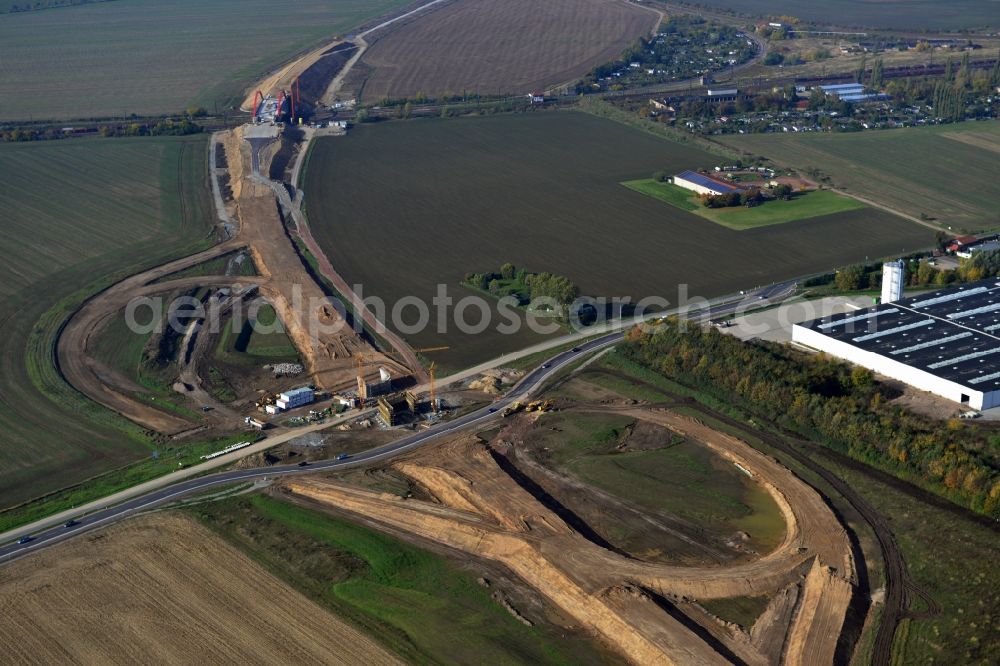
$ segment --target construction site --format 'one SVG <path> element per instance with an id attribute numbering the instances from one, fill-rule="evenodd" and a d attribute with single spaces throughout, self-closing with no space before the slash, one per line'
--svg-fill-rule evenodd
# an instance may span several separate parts
<path id="1" fill-rule="evenodd" d="M 291 625 L 304 613 L 309 619 L 290 634 L 299 655 L 323 662 L 331 652 L 317 637 L 344 634 L 332 643 L 346 651 L 344 662 L 400 663 L 411 661 L 415 628 L 376 609 L 389 597 L 477 614 L 446 596 L 403 594 L 345 541 L 324 541 L 314 532 L 292 535 L 291 523 L 313 527 L 329 517 L 397 541 L 352 536 L 379 559 L 397 559 L 408 567 L 439 556 L 485 589 L 488 607 L 519 626 L 567 636 L 609 663 L 664 664 L 828 665 L 849 663 L 866 649 L 883 654 L 907 605 L 902 590 L 920 597 L 894 554 L 885 555 L 887 581 L 873 591 L 867 564 L 875 547 L 857 538 L 861 515 L 880 544 L 892 542 L 886 528 L 845 490 L 815 480 L 791 448 L 782 448 L 765 426 L 737 422 L 599 361 L 628 335 L 609 331 L 545 346 L 439 378 L 434 354 L 450 349 L 434 340 L 409 343 L 377 317 L 328 259 L 309 227 L 299 178 L 315 137 L 344 135 L 347 127 L 309 122 L 320 110 L 340 103 L 343 81 L 369 48 L 364 37 L 421 10 L 420 6 L 361 32 L 312 49 L 244 91 L 248 123 L 212 134 L 207 157 L 218 239 L 211 248 L 127 277 L 92 296 L 66 322 L 55 344 L 59 370 L 74 389 L 166 442 L 227 441 L 203 449 L 168 482 L 64 522 L 63 529 L 100 529 L 99 535 L 57 537 L 49 559 L 19 563 L 31 595 L 19 594 L 18 582 L 0 581 L 21 621 L 16 630 L 0 630 L 0 648 L 24 657 L 16 636 L 72 601 L 46 591 L 54 578 L 86 578 L 95 565 L 84 550 L 93 543 L 100 558 L 126 560 L 134 548 L 158 582 L 185 592 L 165 594 L 173 613 L 198 596 L 192 616 L 201 631 L 288 658 L 289 651 L 265 629 L 248 630 L 216 607 L 232 591 L 260 617 Z M 79 596 L 145 596 L 133 643 L 156 646 L 158 628 L 174 621 L 160 604 L 148 603 L 147 578 L 114 572 L 95 577 Z M 127 316 L 137 299 L 159 299 L 153 313 L 180 325 L 154 331 L 140 341 L 142 362 L 131 375 L 112 361 Z M 103 658 L 128 610 L 118 608 L 112 621 L 87 621 L 88 635 L 65 630 L 49 645 L 31 645 L 55 660 L 80 646 Z M 195 653 L 175 647 L 129 652 L 138 658 Z M 251 573 L 246 576 L 211 565 L 216 551 Z M 207 530 L 216 504 L 240 508 Z M 189 569 L 207 582 L 204 593 L 177 572 Z M 291 575 L 275 575 L 277 561 L 294 562 Z M 149 536 L 158 530 L 175 539 L 167 548 Z M 186 534 L 196 535 L 199 548 L 179 548 Z M 275 529 L 293 509 L 308 512 Z M 180 504 L 168 484 L 184 484 Z M 18 546 L 40 537 L 25 533 Z"/>
<path id="2" fill-rule="evenodd" d="M 544 492 L 509 462 L 517 450 L 523 457 L 530 432 L 546 423 L 538 404 L 529 412 L 520 408 L 509 413 L 504 426 L 486 437 L 459 436 L 419 454 L 402 457 L 383 470 L 408 481 L 413 491 L 407 498 L 365 488 L 365 481 L 306 478 L 287 481 L 280 488 L 311 505 L 369 521 L 388 531 L 502 565 L 631 663 L 662 663 L 831 664 L 858 582 L 847 534 L 820 495 L 782 466 L 733 437 L 723 435 L 691 419 L 660 410 L 625 408 L 616 413 L 697 441 L 759 484 L 779 506 L 784 522 L 781 541 L 773 550 L 726 564 L 704 560 L 702 565 L 680 566 L 638 558 L 593 533 L 579 518 L 579 505 L 556 503 L 549 493 L 554 490 L 552 478 L 534 477 L 545 486 Z M 743 626 L 719 618 L 707 609 L 716 600 L 743 597 L 766 598 L 765 609 L 751 625 Z"/>
<path id="3" fill-rule="evenodd" d="M 448 348 L 411 348 L 364 307 L 316 246 L 301 210 L 302 193 L 293 186 L 315 129 L 306 127 L 301 137 L 288 137 L 303 105 L 295 78 L 286 92 L 254 92 L 251 124 L 216 134 L 211 144 L 212 182 L 223 241 L 209 250 L 125 279 L 100 294 L 71 318 L 59 342 L 59 356 L 68 380 L 90 397 L 142 426 L 175 438 L 206 429 L 219 433 L 320 421 L 347 408 L 374 409 L 374 419 L 383 430 L 440 418 L 448 403 L 438 395 L 433 362 L 426 370 L 416 357 Z M 523 442 L 561 406 L 548 396 L 511 402 L 496 415 L 500 425 L 486 434 L 459 434 L 430 449 L 410 453 L 373 472 L 402 480 L 416 495 L 394 496 L 334 477 L 291 478 L 279 486 L 289 498 L 369 522 L 383 529 L 501 567 L 632 663 L 831 664 L 858 580 L 847 535 L 820 495 L 777 462 L 737 439 L 668 411 L 613 406 L 593 407 L 661 428 L 659 438 L 683 437 L 695 441 L 757 483 L 778 507 L 784 523 L 780 543 L 763 553 L 738 545 L 700 546 L 724 554 L 678 563 L 655 556 L 636 557 L 597 534 L 582 517 L 590 509 L 554 502 L 559 488 L 540 494 L 534 475 Z M 91 349 L 98 335 L 137 296 L 190 295 L 204 307 L 189 314 L 177 343 L 158 347 L 178 350 L 160 361 L 177 367 L 175 390 L 197 410 L 198 420 L 143 399 L 128 378 L 97 361 Z M 262 299 L 280 325 L 277 337 L 258 342 L 266 350 L 285 339 L 294 348 L 256 364 L 242 363 L 239 354 L 255 348 L 253 321 L 248 333 L 237 316 L 252 299 Z M 765 611 L 748 627 L 724 620 L 705 609 L 716 599 L 767 598 Z M 495 373 L 464 382 L 472 404 L 488 404 L 518 379 Z M 190 275 L 192 269 L 238 252 L 252 261 L 254 275 Z M 302 460 L 333 450 L 322 443 L 305 454 L 292 447 L 248 459 L 260 464 Z M 372 433 L 336 447 L 338 461 L 364 441 L 383 441 Z M 704 531 L 665 531 L 691 544 L 704 538 Z M 251 446 L 243 441 L 202 457 L 205 461 Z M 206 325 L 214 318 L 224 323 L 221 332 Z"/>
<path id="4" fill-rule="evenodd" d="M 257 94 L 254 123 L 217 134 L 211 145 L 212 174 L 220 232 L 224 240 L 207 251 L 132 276 L 101 293 L 72 317 L 59 341 L 59 354 L 67 379 L 81 391 L 138 424 L 174 438 L 190 431 L 224 433 L 243 427 L 242 417 L 261 406 L 262 396 L 276 396 L 304 383 L 328 395 L 353 395 L 363 406 L 391 389 L 402 390 L 430 380 L 413 350 L 365 309 L 349 301 L 353 293 L 332 268 L 321 261 L 317 270 L 308 260 L 320 255 L 300 215 L 301 196 L 290 197 L 283 181 L 269 178 L 276 158 L 287 162 L 279 177 L 298 171 L 308 142 L 289 141 L 285 135 L 288 117 L 295 112 L 296 95 L 280 93 L 276 96 Z M 171 351 L 155 359 L 160 365 L 176 369 L 177 377 L 169 381 L 199 418 L 145 400 L 134 380 L 100 362 L 93 349 L 104 329 L 117 323 L 131 300 L 158 296 L 171 303 L 180 295 L 198 302 L 197 313 L 186 317 L 181 334 L 167 329 L 148 344 Z M 246 317 L 255 299 L 273 309 L 286 350 L 272 356 L 250 354 L 259 328 Z M 254 275 L 199 274 L 199 269 L 235 252 L 245 254 L 254 267 Z M 284 410 L 271 399 L 271 415 L 300 406 L 286 401 Z M 393 346 L 383 351 L 374 344 L 375 336 Z M 160 344 L 162 336 L 176 336 L 176 343 Z M 353 313 L 361 312 L 364 321 L 355 321 Z"/>

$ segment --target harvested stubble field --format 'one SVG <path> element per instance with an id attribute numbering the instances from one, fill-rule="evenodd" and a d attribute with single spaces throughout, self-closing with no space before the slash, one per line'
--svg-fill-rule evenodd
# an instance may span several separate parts
<path id="1" fill-rule="evenodd" d="M 659 14 L 619 0 L 465 0 L 456 0 L 374 36 L 373 44 L 361 60 L 362 70 L 371 70 L 362 88 L 362 101 L 376 101 L 384 97 L 411 97 L 420 92 L 432 97 L 448 93 L 522 94 L 571 81 L 593 67 L 613 59 L 638 37 L 649 34 L 659 21 Z"/>
<path id="2" fill-rule="evenodd" d="M 865 209 L 743 231 L 733 231 L 618 185 L 660 170 L 674 171 L 715 165 L 717 158 L 695 148 L 662 139 L 613 122 L 574 112 L 546 112 L 523 115 L 396 122 L 360 127 L 346 137 L 316 140 L 304 175 L 308 212 L 316 239 L 345 279 L 392 304 L 404 296 L 414 295 L 430 303 L 440 282 L 457 299 L 469 293 L 458 286 L 466 273 L 484 271 L 509 261 L 532 271 L 548 271 L 569 277 L 588 295 L 662 296 L 677 304 L 679 285 L 687 284 L 691 295 L 710 297 L 876 257 L 932 244 L 932 231 L 878 210 Z M 531 336 L 498 334 L 494 325 L 479 335 L 464 335 L 451 324 L 443 335 L 432 329 L 407 336 L 418 347 L 449 343 L 453 349 L 434 356 L 438 362 L 461 367 L 524 346 Z M 471 310 L 467 320 L 478 321 Z"/>
<path id="3" fill-rule="evenodd" d="M 692 4 L 709 8 L 733 11 L 743 15 L 762 16 L 766 17 L 788 15 L 807 21 L 830 25 L 868 27 L 886 29 L 926 29 L 951 30 L 1000 25 L 1000 5 L 995 2 L 976 0 L 951 0 L 946 4 L 933 0 L 829 0 L 825 2 L 801 2 L 797 0 L 695 0 Z"/>
<path id="4" fill-rule="evenodd" d="M 212 219 L 206 183 L 205 138 L 75 140 L 0 145 L 0 204 L 5 212 L 0 225 L 0 341 L 0 508 L 49 492 L 145 456 L 149 444 L 139 430 L 83 397 L 64 382 L 54 367 L 53 346 L 60 324 L 85 298 L 115 278 L 199 248 L 208 242 Z"/>
<path id="5" fill-rule="evenodd" d="M 211 112 L 241 101 L 244 88 L 277 63 L 404 4 L 408 0 L 303 0 L 293 3 L 276 3 L 265 0 L 120 0 L 0 16 L 0 120 L 99 117 L 180 112 L 190 104 L 201 104 Z"/>
<path id="6" fill-rule="evenodd" d="M 291 659 L 299 663 L 352 664 L 400 664 L 398 660 L 358 630 L 329 613 L 191 519 L 174 514 L 159 514 L 140 518 L 78 538 L 4 567 L 0 574 L 0 595 L 4 600 L 4 622 L 0 624 L 0 649 L 10 663 L 114 663 L 281 663 Z"/>
<path id="7" fill-rule="evenodd" d="M 978 229 L 1000 225 L 1000 211 L 996 205 L 1000 192 L 1000 182 L 996 177 L 996 167 L 1000 151 L 1000 121 L 983 121 L 931 127 L 830 134 L 817 133 L 790 135 L 750 135 L 721 137 L 724 142 L 738 149 L 767 157 L 779 163 L 806 170 L 817 168 L 838 186 L 913 216 L 927 215 L 955 228 Z"/>

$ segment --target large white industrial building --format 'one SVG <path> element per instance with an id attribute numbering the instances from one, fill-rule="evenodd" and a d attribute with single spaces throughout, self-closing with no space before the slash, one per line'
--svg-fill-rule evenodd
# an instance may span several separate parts
<path id="1" fill-rule="evenodd" d="M 793 325 L 792 341 L 868 368 L 876 372 L 976 409 L 986 409 L 1000 405 L 1000 282 L 994 279 L 918 296 L 908 297 L 849 313 L 835 315 Z"/>

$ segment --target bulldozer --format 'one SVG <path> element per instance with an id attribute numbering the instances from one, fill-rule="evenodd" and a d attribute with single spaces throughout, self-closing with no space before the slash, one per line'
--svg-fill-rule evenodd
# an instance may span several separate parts
<path id="1" fill-rule="evenodd" d="M 500 416 L 506 417 L 517 412 L 521 410 L 523 406 L 521 402 L 516 402 L 504 409 Z"/>
<path id="2" fill-rule="evenodd" d="M 254 403 L 258 411 L 264 411 L 266 406 L 269 405 L 274 404 L 276 400 L 276 395 L 274 394 L 267 393 Z"/>

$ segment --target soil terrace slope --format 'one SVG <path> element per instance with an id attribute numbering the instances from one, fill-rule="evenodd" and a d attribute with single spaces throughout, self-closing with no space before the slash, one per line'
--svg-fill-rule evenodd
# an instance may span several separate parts
<path id="1" fill-rule="evenodd" d="M 348 323 L 337 311 L 302 263 L 286 231 L 275 194 L 267 179 L 262 176 L 278 144 L 274 142 L 258 152 L 260 161 L 259 174 L 252 170 L 251 146 L 242 139 L 243 128 L 238 128 L 222 135 L 240 227 L 240 239 L 250 247 L 257 269 L 269 279 L 261 288 L 262 293 L 272 302 L 290 338 L 302 354 L 309 374 L 319 386 L 334 389 L 351 387 L 355 382 L 358 358 L 372 360 L 391 369 L 396 376 L 409 374 L 409 369 L 376 352 Z"/>
<path id="2" fill-rule="evenodd" d="M 440 503 L 394 497 L 317 479 L 291 480 L 286 485 L 291 492 L 373 520 L 388 527 L 502 563 L 635 663 L 725 663 L 731 655 L 752 664 L 772 663 L 777 653 L 785 663 L 830 664 L 853 591 L 854 570 L 846 533 L 817 493 L 785 468 L 735 438 L 716 433 L 696 421 L 668 413 L 633 410 L 624 413 L 657 422 L 705 444 L 724 457 L 745 467 L 783 506 L 788 523 L 786 538 L 779 548 L 756 561 L 729 567 L 682 567 L 644 562 L 612 553 L 583 538 L 500 469 L 487 448 L 467 437 L 395 464 L 395 469 L 413 479 Z M 716 645 L 660 606 L 695 600 L 762 594 L 776 592 L 762 625 L 747 633 L 704 614 Z"/>

